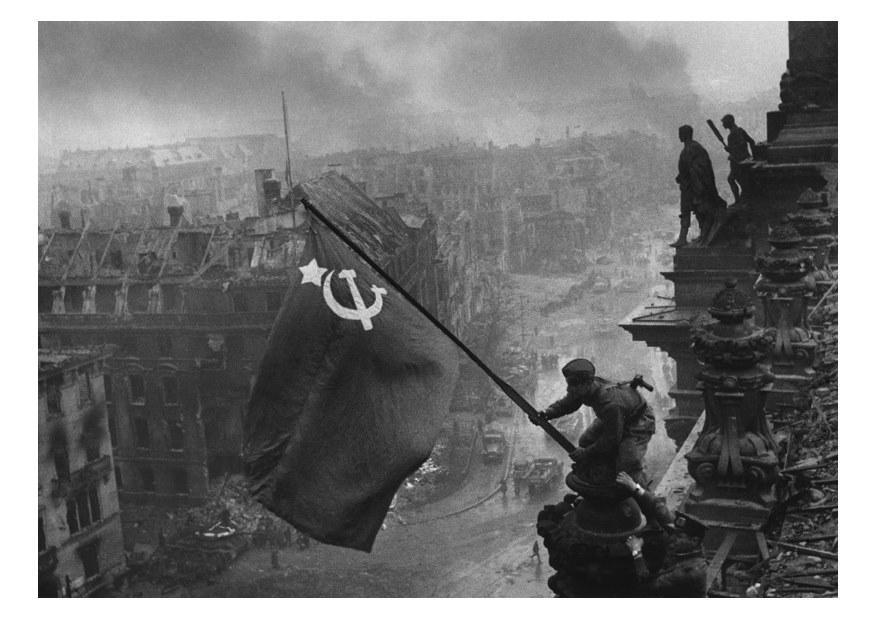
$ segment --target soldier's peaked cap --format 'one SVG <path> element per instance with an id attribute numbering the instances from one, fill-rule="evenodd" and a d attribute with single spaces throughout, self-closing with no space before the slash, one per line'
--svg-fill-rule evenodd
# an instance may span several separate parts
<path id="1" fill-rule="evenodd" d="M 566 364 L 562 369 L 563 376 L 567 379 L 583 379 L 595 377 L 595 367 L 589 360 L 583 359 L 574 359 Z"/>

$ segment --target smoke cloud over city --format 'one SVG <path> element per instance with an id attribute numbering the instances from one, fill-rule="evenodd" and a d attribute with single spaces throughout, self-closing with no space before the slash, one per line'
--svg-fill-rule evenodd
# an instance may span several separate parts
<path id="1" fill-rule="evenodd" d="M 633 128 L 657 132 L 674 128 L 699 107 L 698 94 L 689 72 L 687 50 L 667 34 L 607 22 L 563 23 L 502 22 L 428 23 L 43 23 L 39 27 L 39 109 L 41 154 L 52 155 L 62 149 L 160 144 L 196 135 L 281 132 L 280 90 L 287 92 L 291 141 L 306 152 L 316 153 L 370 146 L 414 148 L 457 139 L 495 140 L 499 145 L 561 136 L 566 127 L 596 132 Z"/>

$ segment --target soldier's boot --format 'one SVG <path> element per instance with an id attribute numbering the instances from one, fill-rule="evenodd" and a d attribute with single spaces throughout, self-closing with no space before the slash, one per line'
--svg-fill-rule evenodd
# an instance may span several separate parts
<path id="1" fill-rule="evenodd" d="M 681 216 L 681 227 L 678 238 L 674 243 L 668 244 L 672 247 L 677 248 L 685 246 L 688 244 L 687 237 L 690 226 L 690 215 Z"/>

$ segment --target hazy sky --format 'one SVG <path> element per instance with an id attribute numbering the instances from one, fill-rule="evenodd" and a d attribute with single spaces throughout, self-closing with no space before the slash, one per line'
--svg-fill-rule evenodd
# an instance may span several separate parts
<path id="1" fill-rule="evenodd" d="M 191 136 L 257 132 L 281 133 L 280 90 L 287 91 L 292 140 L 311 153 L 356 147 L 421 145 L 454 138 L 529 143 L 534 135 L 552 135 L 575 121 L 595 131 L 621 126 L 668 126 L 699 97 L 733 101 L 772 89 L 775 94 L 787 55 L 787 22 L 683 23 L 533 22 L 228 23 L 53 23 L 39 25 L 39 118 L 41 154 L 48 155 L 65 148 L 160 144 Z M 683 105 L 653 104 L 645 116 L 617 105 L 635 87 L 650 96 L 683 98 Z"/>

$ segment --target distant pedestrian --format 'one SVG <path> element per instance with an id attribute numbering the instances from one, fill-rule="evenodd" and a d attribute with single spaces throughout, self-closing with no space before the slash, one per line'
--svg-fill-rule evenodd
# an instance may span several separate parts
<path id="1" fill-rule="evenodd" d="M 507 493 L 507 484 L 506 479 L 502 479 L 499 486 L 499 489 L 501 493 L 503 498 L 505 498 Z"/>
<path id="2" fill-rule="evenodd" d="M 532 549 L 532 553 L 529 559 L 536 558 L 538 564 L 541 564 L 540 547 L 538 541 L 536 540 L 533 545 Z"/>

